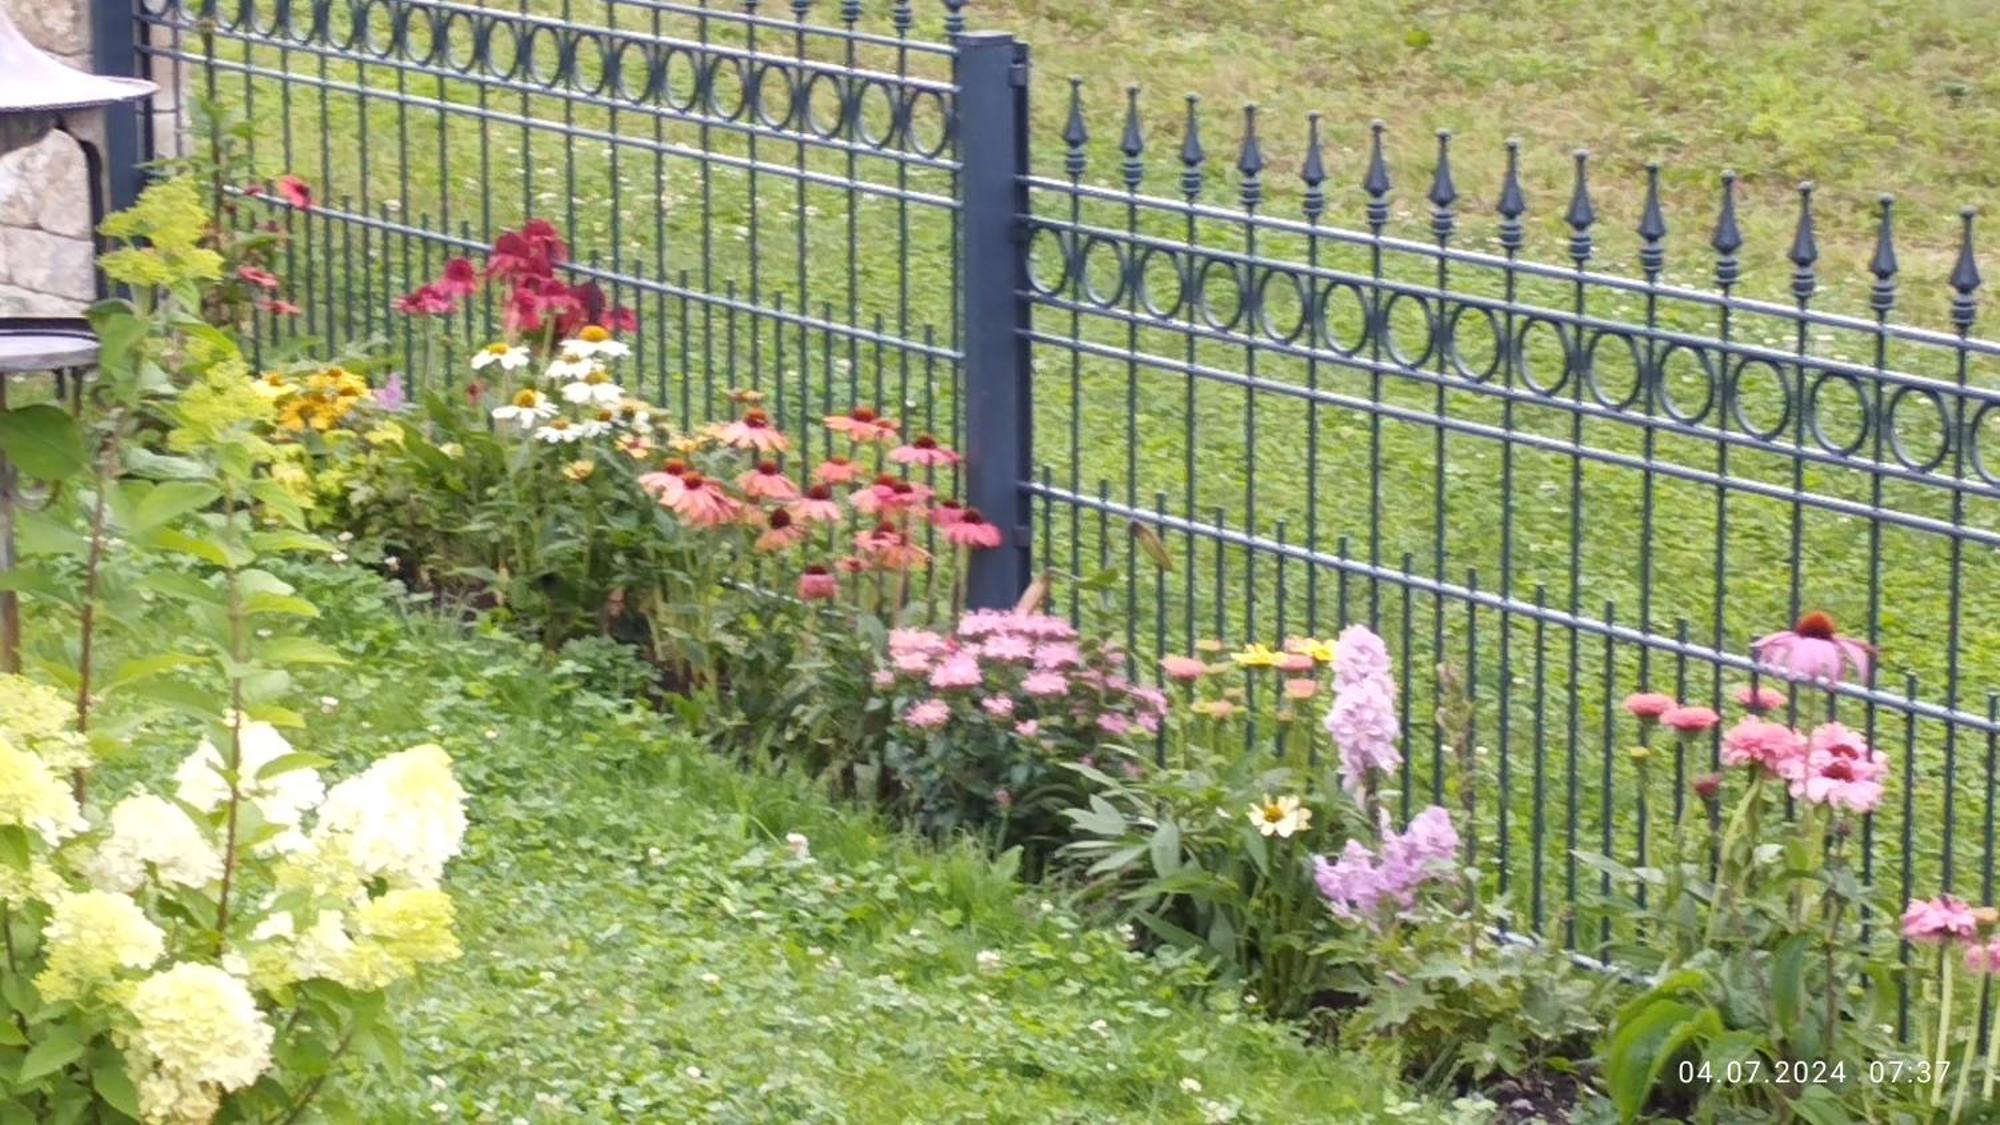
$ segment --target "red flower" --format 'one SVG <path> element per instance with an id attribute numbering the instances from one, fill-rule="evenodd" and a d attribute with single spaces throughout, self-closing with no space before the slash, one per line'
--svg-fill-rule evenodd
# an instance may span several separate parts
<path id="1" fill-rule="evenodd" d="M 242 280 L 261 288 L 273 290 L 278 289 L 281 283 L 280 279 L 268 271 L 249 265 L 238 266 L 237 274 Z"/>
<path id="2" fill-rule="evenodd" d="M 631 309 L 621 305 L 608 310 L 602 322 L 602 326 L 615 333 L 632 333 L 638 330 L 638 315 Z"/>
<path id="3" fill-rule="evenodd" d="M 426 284 L 398 299 L 395 305 L 396 311 L 412 316 L 431 316 L 448 314 L 454 310 L 456 303 L 452 298 L 431 284 Z"/>
<path id="4" fill-rule="evenodd" d="M 477 270 L 468 259 L 461 257 L 449 260 L 445 265 L 442 278 L 433 285 L 439 291 L 454 298 L 472 296 L 480 286 Z"/>
<path id="5" fill-rule="evenodd" d="M 276 180 L 275 185 L 278 192 L 290 206 L 302 210 L 311 210 L 314 205 L 312 190 L 304 180 L 294 174 L 284 174 Z"/>

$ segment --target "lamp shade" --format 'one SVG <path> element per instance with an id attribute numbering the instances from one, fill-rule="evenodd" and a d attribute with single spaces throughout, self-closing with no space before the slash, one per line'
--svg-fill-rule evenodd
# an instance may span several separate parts
<path id="1" fill-rule="evenodd" d="M 102 76 L 81 72 L 58 61 L 29 42 L 10 19 L 4 6 L 0 6 L 0 115 L 31 114 L 99 107 L 146 97 L 158 89 L 154 83 L 140 79 Z"/>

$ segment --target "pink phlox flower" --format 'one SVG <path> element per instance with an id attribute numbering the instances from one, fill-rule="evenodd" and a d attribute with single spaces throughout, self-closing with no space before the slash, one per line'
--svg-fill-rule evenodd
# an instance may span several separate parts
<path id="1" fill-rule="evenodd" d="M 946 657 L 932 672 L 928 680 L 932 687 L 942 690 L 979 687 L 983 682 L 983 673 L 976 654 L 968 650 L 963 650 Z"/>
<path id="2" fill-rule="evenodd" d="M 1048 697 L 1064 695 L 1069 689 L 1069 680 L 1058 672 L 1033 672 L 1022 681 L 1022 690 L 1028 694 L 1039 697 Z"/>
<path id="3" fill-rule="evenodd" d="M 1012 716 L 1015 708 L 1015 703 L 1013 699 L 1005 696 L 992 696 L 981 700 L 981 707 L 988 714 L 997 718 L 1007 718 Z"/>
<path id="4" fill-rule="evenodd" d="M 1012 634 L 995 634 L 985 639 L 979 646 L 979 651 L 986 657 L 1000 661 L 1026 663 L 1035 659 L 1036 651 L 1033 642 L 1027 638 Z"/>
<path id="5" fill-rule="evenodd" d="M 1400 767 L 1403 760 L 1396 746 L 1401 734 L 1393 697 L 1382 681 L 1361 681 L 1339 691 L 1323 723 L 1340 750 L 1343 787 L 1357 799 L 1366 791 L 1369 772 L 1389 773 Z"/>
<path id="6" fill-rule="evenodd" d="M 1038 669 L 1057 670 L 1080 667 L 1083 662 L 1082 654 L 1076 643 L 1063 641 L 1051 641 L 1034 646 L 1034 664 Z"/>
<path id="7" fill-rule="evenodd" d="M 1127 734 L 1133 729 L 1131 721 L 1125 716 L 1116 712 L 1103 712 L 1096 718 L 1097 726 L 1105 732 L 1115 737 L 1121 737 Z"/>
<path id="8" fill-rule="evenodd" d="M 1343 689 L 1371 681 L 1379 681 L 1389 684 L 1393 695 L 1393 665 L 1386 646 L 1381 637 L 1363 625 L 1355 624 L 1343 629 L 1336 639 L 1334 666 L 1334 681 L 1337 688 Z"/>

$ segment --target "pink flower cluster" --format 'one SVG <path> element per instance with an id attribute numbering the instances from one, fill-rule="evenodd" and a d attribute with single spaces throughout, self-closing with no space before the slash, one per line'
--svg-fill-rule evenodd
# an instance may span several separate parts
<path id="1" fill-rule="evenodd" d="M 885 666 L 876 676 L 880 689 L 915 698 L 902 710 L 902 721 L 913 728 L 934 732 L 956 721 L 998 726 L 1020 737 L 1052 746 L 1067 735 L 1090 743 L 1103 736 L 1118 738 L 1157 733 L 1167 709 L 1166 695 L 1151 687 L 1130 682 L 1122 673 L 1123 657 L 1116 649 L 1084 642 L 1069 621 L 1049 615 L 1011 611 L 976 610 L 964 615 L 952 635 L 920 629 L 893 629 L 888 640 Z"/>
<path id="2" fill-rule="evenodd" d="M 1964 962 L 1970 972 L 1986 975 L 2000 975 L 2000 912 L 1991 907 L 1974 908 L 1952 894 L 1943 894 L 1934 899 L 1913 899 L 1907 905 L 1902 921 L 1902 932 L 1906 939 L 1920 944 L 1963 947 Z"/>
<path id="3" fill-rule="evenodd" d="M 1335 914 L 1346 919 L 1379 922 L 1386 907 L 1407 910 L 1414 906 L 1418 888 L 1449 869 L 1462 845 L 1447 811 L 1434 805 L 1417 814 L 1400 835 L 1389 828 L 1384 812 L 1379 852 L 1351 838 L 1337 862 L 1314 856 L 1315 884 Z"/>
<path id="4" fill-rule="evenodd" d="M 1401 733 L 1396 710 L 1396 687 L 1391 659 L 1381 638 L 1362 625 L 1350 625 L 1337 637 L 1334 664 L 1336 698 L 1323 723 L 1339 751 L 1343 788 L 1358 801 L 1364 801 L 1371 787 L 1372 774 L 1391 774 L 1403 764 L 1398 746 Z"/>
<path id="5" fill-rule="evenodd" d="M 1624 708 L 1643 723 L 1659 723 L 1672 729 L 1686 739 L 1709 731 L 1720 722 L 1720 716 L 1712 709 L 1700 706 L 1685 705 L 1668 695 L 1656 692 L 1643 692 L 1630 695 L 1624 700 Z"/>
<path id="6" fill-rule="evenodd" d="M 1869 745 L 1862 736 L 1838 722 L 1821 723 L 1806 736 L 1781 723 L 1753 716 L 1741 720 L 1723 736 L 1721 756 L 1726 765 L 1757 768 L 1786 782 L 1792 797 L 1842 812 L 1870 813 L 1880 805 L 1890 767 L 1884 755 Z"/>

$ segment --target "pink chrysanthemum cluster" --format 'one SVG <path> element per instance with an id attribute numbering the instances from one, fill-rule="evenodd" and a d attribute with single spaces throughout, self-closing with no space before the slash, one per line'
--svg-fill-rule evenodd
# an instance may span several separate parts
<path id="1" fill-rule="evenodd" d="M 1358 840 L 1350 839 L 1338 861 L 1314 856 L 1315 884 L 1335 915 L 1347 919 L 1379 923 L 1385 909 L 1407 910 L 1414 906 L 1418 888 L 1449 870 L 1460 848 L 1461 841 L 1447 811 L 1434 805 L 1416 815 L 1401 834 L 1390 830 L 1384 812 L 1380 849 L 1371 849 Z"/>
<path id="2" fill-rule="evenodd" d="M 1867 743 L 1862 736 L 1838 722 L 1828 722 L 1803 735 L 1784 724 L 1753 716 L 1740 721 L 1723 736 L 1721 755 L 1725 764 L 1758 769 L 1785 782 L 1793 798 L 1847 813 L 1871 813 L 1880 805 L 1890 768 L 1885 756 Z"/>
<path id="3" fill-rule="evenodd" d="M 1393 773 L 1401 767 L 1402 757 L 1398 748 L 1401 732 L 1396 709 L 1396 690 L 1392 662 L 1382 639 L 1364 626 L 1354 625 L 1343 630 L 1337 638 L 1334 665 L 1336 700 L 1323 721 L 1339 752 L 1343 788 L 1360 803 L 1373 788 L 1374 775 Z"/>
<path id="4" fill-rule="evenodd" d="M 1123 656 L 1113 647 L 1082 639 L 1069 621 L 1046 614 L 982 610 L 966 613 L 952 635 L 920 629 L 892 630 L 877 683 L 882 690 L 903 700 L 899 714 L 906 725 L 931 732 L 958 723 L 996 727 L 1052 748 L 1069 740 L 1088 745 L 1100 739 L 1150 736 L 1158 731 L 1167 708 L 1166 696 L 1155 688 L 1130 682 L 1123 673 Z"/>

